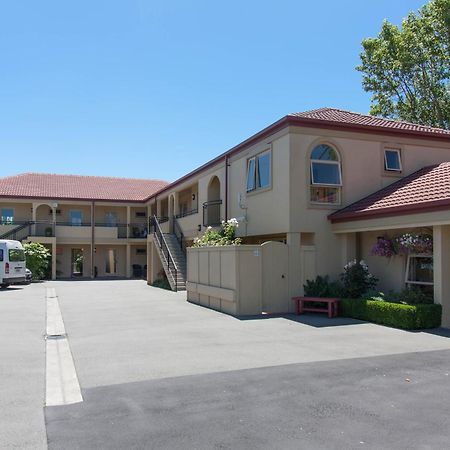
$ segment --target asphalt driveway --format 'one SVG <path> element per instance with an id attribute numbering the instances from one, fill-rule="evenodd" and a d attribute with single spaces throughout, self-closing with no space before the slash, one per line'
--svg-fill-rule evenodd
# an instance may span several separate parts
<path id="1" fill-rule="evenodd" d="M 0 293 L 1 338 L 4 345 L 0 347 L 3 419 L 0 423 L 0 448 L 46 448 L 46 442 L 51 449 L 130 448 L 382 448 L 447 448 L 450 419 L 450 340 L 446 331 L 411 333 L 346 319 L 329 319 L 317 316 L 236 319 L 186 302 L 184 293 L 174 293 L 149 287 L 142 281 L 75 281 L 48 283 Z M 45 286 L 55 288 L 84 401 L 75 405 L 46 407 L 44 423 L 45 348 L 42 336 L 45 329 Z"/>

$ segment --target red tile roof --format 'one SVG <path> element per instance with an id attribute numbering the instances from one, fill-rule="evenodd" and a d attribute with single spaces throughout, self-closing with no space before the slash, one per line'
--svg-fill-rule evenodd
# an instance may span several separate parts
<path id="1" fill-rule="evenodd" d="M 288 116 L 306 119 L 316 122 L 331 123 L 349 126 L 357 126 L 399 131 L 418 133 L 428 135 L 450 136 L 450 130 L 426 126 L 407 122 L 388 119 L 367 115 L 334 108 L 322 108 L 305 112 L 291 114 Z"/>
<path id="2" fill-rule="evenodd" d="M 88 200 L 109 201 L 121 201 L 140 202 L 145 200 L 154 193 L 160 190 L 169 183 L 159 180 L 132 179 L 105 177 L 49 174 L 35 173 L 25 173 L 0 179 L 0 197 L 7 197 L 53 199 Z"/>
<path id="3" fill-rule="evenodd" d="M 414 173 L 352 204 L 345 208 L 330 215 L 329 219 L 333 222 L 342 222 L 382 217 L 417 213 L 443 209 L 450 209 L 450 162 L 445 162 L 437 165 L 425 167 Z"/>

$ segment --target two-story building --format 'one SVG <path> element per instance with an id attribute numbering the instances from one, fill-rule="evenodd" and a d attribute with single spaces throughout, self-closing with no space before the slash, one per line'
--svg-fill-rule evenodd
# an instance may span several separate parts
<path id="1" fill-rule="evenodd" d="M 0 238 L 16 239 L 31 242 L 38 242 L 48 247 L 52 255 L 51 278 L 140 277 L 146 275 L 147 256 L 148 212 L 146 201 L 150 195 L 163 187 L 168 183 L 157 180 L 142 180 L 100 177 L 27 173 L 0 179 Z"/>
<path id="2" fill-rule="evenodd" d="M 149 284 L 165 272 L 173 288 L 184 289 L 186 270 L 184 249 L 209 226 L 216 226 L 222 221 L 233 217 L 239 220 L 238 234 L 246 244 L 256 244 L 271 240 L 283 242 L 289 246 L 288 296 L 301 294 L 303 283 L 319 274 L 336 278 L 348 261 L 354 258 L 367 258 L 371 270 L 380 280 L 379 288 L 400 290 L 409 283 L 426 283 L 433 288 L 436 301 L 444 303 L 450 296 L 450 255 L 449 231 L 450 179 L 448 172 L 450 157 L 450 131 L 369 116 L 331 108 L 325 108 L 308 112 L 289 114 L 238 145 L 170 184 L 148 181 L 137 196 L 125 180 L 116 179 L 104 189 L 119 189 L 122 195 L 99 194 L 99 187 L 84 185 L 85 198 L 71 194 L 66 199 L 61 193 L 62 186 L 55 184 L 51 191 L 32 193 L 14 182 L 15 176 L 0 181 L 0 195 L 3 229 L 11 222 L 24 221 L 33 223 L 27 239 L 37 239 L 53 247 L 54 256 L 53 275 L 70 276 L 77 272 L 74 262 L 80 250 L 91 255 L 86 260 L 83 274 L 104 276 L 116 273 L 126 276 L 133 275 L 133 264 L 147 267 Z M 409 230 L 423 231 L 434 235 L 434 267 L 422 274 L 426 281 L 414 280 L 410 273 L 421 261 L 399 256 L 388 260 L 370 255 L 370 249 L 379 236 Z M 147 260 L 137 259 L 137 250 L 143 253 L 146 246 Z M 450 313 L 444 307 L 444 323 L 450 324 Z M 54 226 L 40 224 L 51 219 Z M 15 210 L 10 221 L 11 207 Z"/>

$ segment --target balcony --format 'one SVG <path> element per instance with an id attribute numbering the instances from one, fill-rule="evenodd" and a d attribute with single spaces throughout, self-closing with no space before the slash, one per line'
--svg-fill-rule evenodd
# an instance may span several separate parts
<path id="1" fill-rule="evenodd" d="M 120 223 L 114 224 L 110 223 L 96 222 L 95 225 L 95 238 L 106 239 L 126 239 L 128 236 L 128 224 L 118 224 Z"/>
<path id="2" fill-rule="evenodd" d="M 131 239 L 146 239 L 148 234 L 148 228 L 147 223 L 141 223 L 143 222 L 139 223 L 130 223 L 129 226 L 129 232 L 128 237 Z"/>
<path id="3" fill-rule="evenodd" d="M 56 222 L 56 237 L 59 238 L 89 239 L 91 238 L 92 231 L 90 222 L 82 222 L 78 223 L 74 222 Z"/>
<path id="4" fill-rule="evenodd" d="M 189 216 L 193 215 L 198 213 L 198 209 L 196 208 L 189 211 L 185 211 L 181 212 L 180 213 L 175 215 L 175 218 L 178 219 Z"/>
<path id="5" fill-rule="evenodd" d="M 222 200 L 214 200 L 203 203 L 203 226 L 219 226 L 221 223 L 221 210 Z"/>

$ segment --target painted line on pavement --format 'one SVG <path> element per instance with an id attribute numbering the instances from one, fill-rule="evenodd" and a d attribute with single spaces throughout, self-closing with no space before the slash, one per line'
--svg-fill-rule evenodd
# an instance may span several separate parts
<path id="1" fill-rule="evenodd" d="M 46 299 L 47 313 L 46 336 L 46 406 L 50 406 L 65 405 L 82 402 L 83 401 L 74 363 L 66 333 L 64 324 L 59 306 L 58 298 L 54 288 L 47 288 Z"/>

